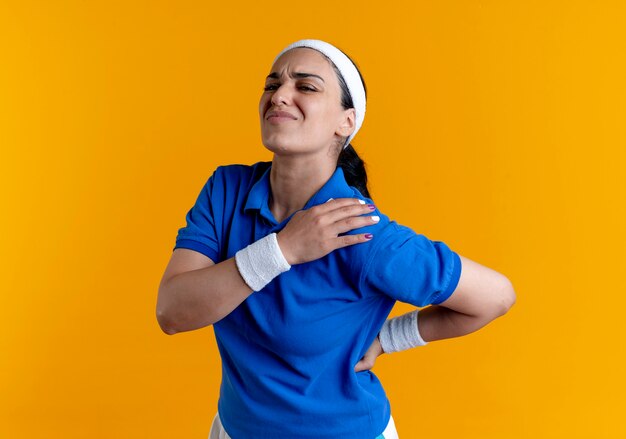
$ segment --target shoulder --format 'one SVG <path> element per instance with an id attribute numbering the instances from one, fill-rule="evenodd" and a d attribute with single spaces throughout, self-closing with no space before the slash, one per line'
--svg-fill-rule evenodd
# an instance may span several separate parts
<path id="1" fill-rule="evenodd" d="M 348 231 L 344 234 L 356 234 L 371 233 L 373 236 L 372 240 L 367 243 L 368 245 L 360 247 L 364 250 L 364 253 L 370 255 L 382 245 L 389 245 L 394 241 L 405 239 L 407 235 L 416 234 L 411 229 L 398 223 L 380 210 L 378 208 L 373 200 L 363 195 L 355 188 L 352 187 L 354 194 L 349 196 L 360 199 L 367 204 L 372 204 L 377 207 L 373 212 L 364 214 L 364 216 L 378 216 L 379 220 L 373 224 Z"/>
<path id="2" fill-rule="evenodd" d="M 424 235 L 415 231 L 409 227 L 395 221 L 381 211 L 377 209 L 370 214 L 378 216 L 380 220 L 374 224 L 349 231 L 348 234 L 372 233 L 373 237 L 370 241 L 347 247 L 351 250 L 353 261 L 361 267 L 361 272 L 366 272 L 375 264 L 384 264 L 392 258 L 403 257 L 414 260 L 421 257 L 430 252 L 434 242 Z M 372 200 L 364 197 L 365 203 L 372 203 Z"/>
<path id="3" fill-rule="evenodd" d="M 401 224 L 381 213 L 374 213 L 380 216 L 381 220 L 376 225 L 372 226 L 370 231 L 374 236 L 372 240 L 372 245 L 368 253 L 368 262 L 375 261 L 383 264 L 386 258 L 399 256 L 403 255 L 407 257 L 415 258 L 419 258 L 433 255 L 433 250 L 446 245 L 443 241 L 431 240 L 428 236 L 405 225 Z"/>
<path id="4" fill-rule="evenodd" d="M 382 247 L 386 248 L 387 253 L 396 243 L 406 239 L 407 230 L 412 232 L 412 230 L 399 224 L 377 208 L 370 213 L 363 216 L 379 216 L 379 221 L 370 225 L 365 226 L 350 230 L 340 235 L 349 235 L 369 233 L 373 235 L 371 240 L 353 245 L 342 248 L 351 267 L 351 272 L 360 274 L 362 271 L 367 270 L 368 266 Z M 372 199 L 362 195 L 358 190 L 354 189 L 354 197 L 363 200 L 367 204 L 375 204 Z"/>

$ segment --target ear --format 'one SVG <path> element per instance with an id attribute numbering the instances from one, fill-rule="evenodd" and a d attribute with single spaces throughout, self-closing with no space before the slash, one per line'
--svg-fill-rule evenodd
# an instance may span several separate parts
<path id="1" fill-rule="evenodd" d="M 355 118 L 356 116 L 354 107 L 343 112 L 343 117 L 339 126 L 336 131 L 339 136 L 344 137 L 350 136 L 354 131 L 356 127 Z"/>

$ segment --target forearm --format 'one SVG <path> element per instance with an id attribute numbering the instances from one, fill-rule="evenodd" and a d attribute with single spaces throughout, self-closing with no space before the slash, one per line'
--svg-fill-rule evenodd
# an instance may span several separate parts
<path id="1" fill-rule="evenodd" d="M 198 329 L 212 324 L 220 320 L 231 312 L 249 296 L 253 291 L 244 281 L 237 268 L 234 257 L 202 269 L 182 273 L 173 277 L 167 282 L 161 286 L 159 293 L 159 314 L 162 327 L 167 328 L 167 332 L 171 334 Z"/>
<path id="2" fill-rule="evenodd" d="M 438 340 L 462 336 L 473 332 L 485 326 L 499 315 L 488 315 L 488 314 L 476 316 L 466 314 L 441 306 L 433 305 L 419 310 L 418 326 L 419 332 L 424 341 L 428 342 Z"/>

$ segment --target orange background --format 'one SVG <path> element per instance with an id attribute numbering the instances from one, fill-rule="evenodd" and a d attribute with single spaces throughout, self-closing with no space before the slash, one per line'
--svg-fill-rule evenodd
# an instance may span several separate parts
<path id="1" fill-rule="evenodd" d="M 400 438 L 624 438 L 624 294 L 626 98 L 626 9 L 621 1 L 411 1 L 364 4 L 331 1 L 250 3 L 185 1 L 4 1 L 0 3 L 0 187 L 3 213 L 0 218 L 2 334 L 0 338 L 0 438 L 206 438 L 218 402 L 220 361 L 211 327 L 170 337 L 160 331 L 155 315 L 158 284 L 174 247 L 176 233 L 206 179 L 218 165 L 272 160 L 260 141 L 257 103 L 276 52 L 299 38 L 323 38 L 345 50 L 360 66 L 368 88 L 368 114 L 353 144 L 368 165 L 371 195 L 383 213 L 432 239 L 444 241 L 457 252 L 510 277 L 518 300 L 509 313 L 475 333 L 380 358 L 374 369 L 387 389 Z M 412 309 L 399 303 L 393 315 Z"/>

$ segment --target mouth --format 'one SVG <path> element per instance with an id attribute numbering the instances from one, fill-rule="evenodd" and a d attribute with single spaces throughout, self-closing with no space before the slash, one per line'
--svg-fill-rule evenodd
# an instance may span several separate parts
<path id="1" fill-rule="evenodd" d="M 288 112 L 284 111 L 271 111 L 267 113 L 266 120 L 280 121 L 297 120 L 295 116 Z"/>

